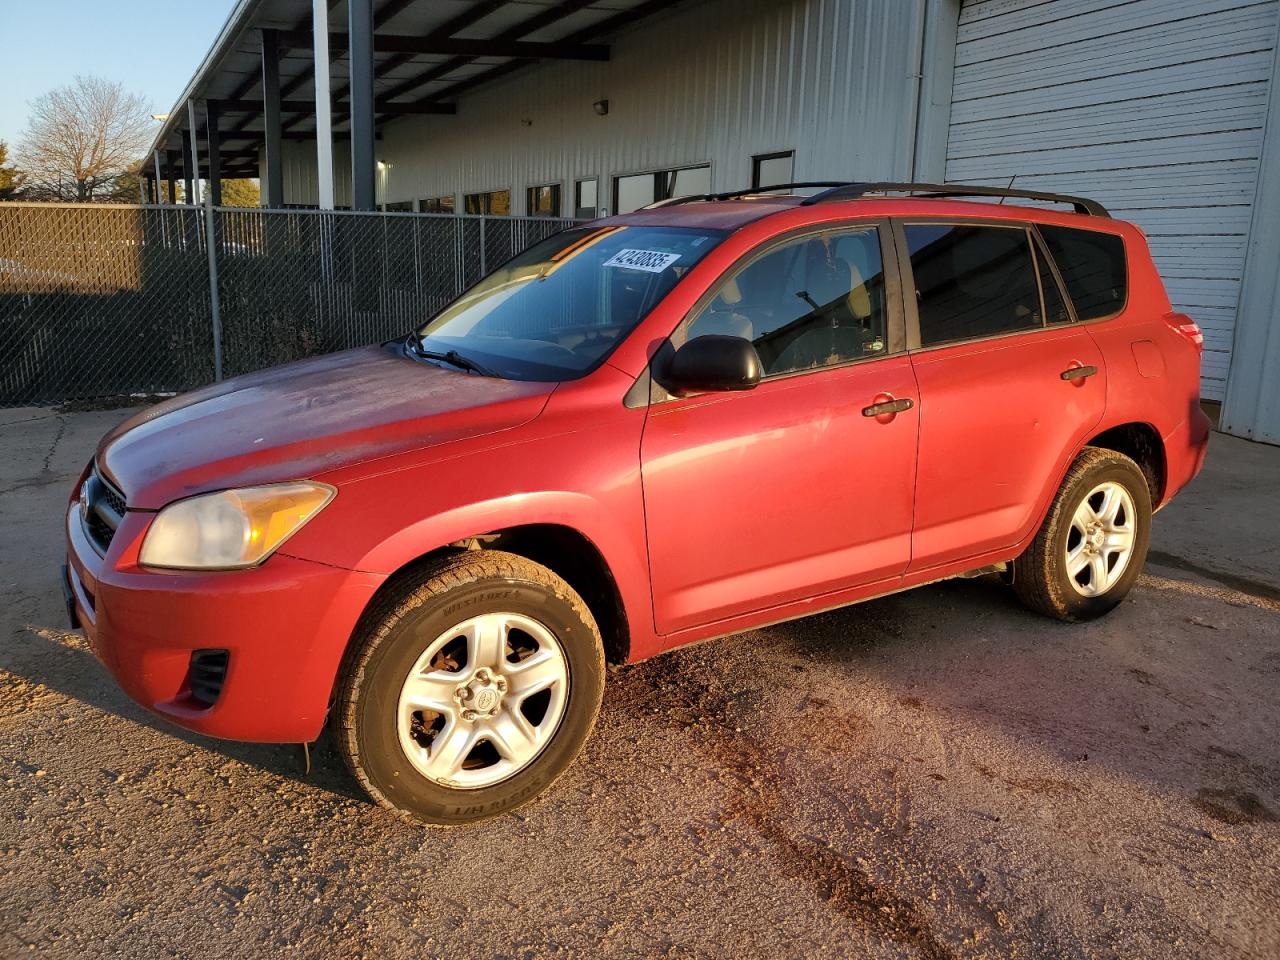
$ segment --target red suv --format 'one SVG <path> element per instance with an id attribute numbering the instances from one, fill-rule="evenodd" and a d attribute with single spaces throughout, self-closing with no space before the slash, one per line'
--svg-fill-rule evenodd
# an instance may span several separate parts
<path id="1" fill-rule="evenodd" d="M 1113 609 L 1140 575 L 1153 514 L 1200 470 L 1210 427 L 1198 404 L 1200 331 L 1172 309 L 1141 232 L 1082 198 L 945 185 L 805 184 L 785 193 L 717 195 L 677 201 L 563 231 L 509 261 L 405 339 L 236 378 L 154 406 L 106 435 L 76 488 L 66 517 L 70 614 L 130 696 L 168 720 L 205 734 L 242 740 L 312 742 L 331 718 L 338 747 L 376 801 L 429 822 L 456 823 L 492 816 L 544 792 L 581 750 L 601 703 L 606 661 L 631 662 L 679 646 L 973 572 L 1000 572 L 1030 607 L 1061 620 L 1087 620 Z M 954 198 L 992 194 L 1070 204 L 1072 212 Z"/>

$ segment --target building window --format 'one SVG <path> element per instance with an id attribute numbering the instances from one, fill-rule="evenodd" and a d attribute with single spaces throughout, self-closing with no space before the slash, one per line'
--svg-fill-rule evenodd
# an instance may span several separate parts
<path id="1" fill-rule="evenodd" d="M 494 191 L 466 194 L 464 198 L 464 209 L 466 214 L 479 214 L 497 216 L 510 216 L 510 190 L 504 190 Z"/>
<path id="2" fill-rule="evenodd" d="M 419 211 L 426 213 L 445 213 L 452 214 L 455 210 L 455 196 L 451 195 L 419 199 Z"/>
<path id="3" fill-rule="evenodd" d="M 598 181 L 595 177 L 576 181 L 575 186 L 574 217 L 578 219 L 593 219 L 600 215 L 598 203 Z"/>
<path id="4" fill-rule="evenodd" d="M 403 201 L 391 202 L 384 204 L 384 212 L 410 212 L 414 209 L 412 201 Z"/>
<path id="5" fill-rule="evenodd" d="M 752 156 L 752 189 L 763 189 L 794 182 L 794 151 L 784 151 Z"/>
<path id="6" fill-rule="evenodd" d="M 620 214 L 627 213 L 661 200 L 709 193 L 711 186 L 711 165 L 699 165 L 645 173 L 614 177 L 614 210 Z"/>
<path id="7" fill-rule="evenodd" d="M 560 183 L 527 188 L 527 204 L 526 211 L 528 216 L 551 217 L 561 217 L 561 199 L 562 189 Z"/>

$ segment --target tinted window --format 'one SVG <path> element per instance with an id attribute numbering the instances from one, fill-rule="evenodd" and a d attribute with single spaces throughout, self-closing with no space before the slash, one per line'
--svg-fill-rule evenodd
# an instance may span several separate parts
<path id="1" fill-rule="evenodd" d="M 1043 326 L 1039 289 L 1027 231 L 1021 228 L 992 227 L 961 224 L 910 224 L 905 227 L 916 291 L 922 345 L 926 347 L 949 342 L 1032 329 Z"/>
<path id="2" fill-rule="evenodd" d="M 439 354 L 454 350 L 507 378 L 534 380 L 570 380 L 595 366 L 675 285 L 724 235 L 717 231 L 671 227 L 615 227 L 567 229 L 535 245 L 480 281 L 419 330 L 421 349 Z"/>
<path id="3" fill-rule="evenodd" d="M 1047 323 L 1052 324 L 1069 322 L 1071 318 L 1059 284 L 1042 249 L 1036 246 L 1035 257 L 1040 279 L 1040 287 L 1044 305 L 1044 313 Z"/>
<path id="4" fill-rule="evenodd" d="M 1041 226 L 1040 231 L 1053 257 L 1080 320 L 1095 319 L 1120 312 L 1127 298 L 1127 266 L 1122 238 L 1114 235 L 1070 228 Z"/>
<path id="5" fill-rule="evenodd" d="M 753 341 L 767 376 L 836 364 L 884 353 L 886 336 L 883 277 L 878 232 L 873 227 L 801 238 L 781 244 L 739 270 L 720 286 L 716 296 L 688 323 L 687 338 L 708 334 L 733 335 Z"/>

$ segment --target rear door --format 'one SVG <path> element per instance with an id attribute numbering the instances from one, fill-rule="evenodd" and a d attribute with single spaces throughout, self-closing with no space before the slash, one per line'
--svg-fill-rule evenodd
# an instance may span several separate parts
<path id="1" fill-rule="evenodd" d="M 1102 418 L 1105 400 L 1105 370 L 1102 354 L 1085 328 L 1075 324 L 1034 232 L 1026 225 L 960 220 L 904 221 L 895 225 L 906 290 L 908 342 L 919 393 L 920 433 L 911 570 L 921 570 L 1013 546 L 1033 530 L 1043 504 L 1063 475 L 1070 457 Z"/>

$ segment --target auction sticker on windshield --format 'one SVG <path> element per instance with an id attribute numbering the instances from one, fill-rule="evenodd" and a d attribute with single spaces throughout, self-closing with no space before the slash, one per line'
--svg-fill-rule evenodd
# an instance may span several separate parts
<path id="1" fill-rule="evenodd" d="M 663 271 L 676 261 L 681 258 L 681 254 L 635 249 L 624 249 L 619 251 L 602 265 L 609 267 L 615 267 L 633 269 L 649 272 L 659 273 Z"/>

